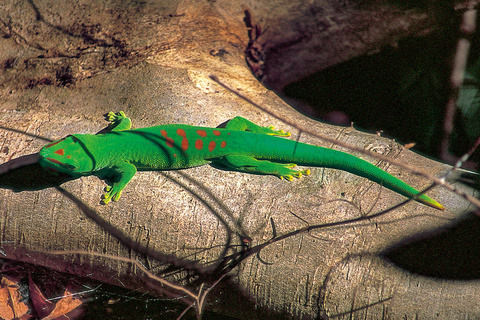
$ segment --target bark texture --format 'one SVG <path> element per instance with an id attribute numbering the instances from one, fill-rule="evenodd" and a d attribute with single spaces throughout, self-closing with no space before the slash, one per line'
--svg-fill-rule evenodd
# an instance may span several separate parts
<path id="1" fill-rule="evenodd" d="M 405 239 L 440 229 L 465 215 L 471 208 L 468 202 L 442 188 L 428 192 L 448 208 L 444 213 L 412 202 L 369 220 L 357 220 L 363 216 L 373 215 L 402 201 L 402 197 L 360 177 L 336 170 L 314 169 L 311 176 L 290 183 L 275 178 L 223 171 L 207 166 L 172 172 L 139 172 L 125 189 L 119 202 L 104 206 L 98 205 L 104 184 L 94 176 L 68 181 L 56 188 L 61 178 L 52 178 L 33 165 L 10 171 L 0 177 L 0 224 L 3 250 L 7 258 L 23 260 L 132 287 L 160 290 L 131 264 L 110 259 L 80 255 L 52 256 L 39 251 L 80 250 L 140 259 L 156 273 L 166 270 L 165 278 L 193 288 L 206 278 L 201 265 L 213 265 L 227 255 L 240 253 L 246 241 L 252 247 L 310 225 L 319 227 L 266 245 L 261 251 L 240 261 L 212 293 L 214 303 L 208 308 L 244 319 L 260 319 L 268 317 L 308 319 L 349 318 L 361 319 L 450 318 L 480 317 L 478 281 L 460 282 L 422 278 L 401 270 L 376 256 Z M 438 176 L 449 168 L 410 152 L 391 140 L 345 128 L 326 125 L 300 115 L 262 85 L 252 74 L 245 61 L 245 48 L 271 54 L 271 59 L 259 55 L 254 63 L 277 87 L 314 69 L 320 69 L 379 47 L 394 38 L 428 30 L 431 26 L 425 13 L 407 12 L 390 5 L 377 4 L 366 7 L 336 1 L 248 1 L 239 6 L 238 1 L 63 1 L 7 1 L 0 5 L 0 60 L 2 81 L 0 85 L 0 163 L 37 152 L 46 142 L 74 133 L 95 133 L 104 127 L 103 113 L 122 110 L 132 118 L 135 128 L 175 122 L 214 127 L 238 115 L 262 125 L 272 125 L 292 132 L 294 138 L 306 143 L 338 148 L 319 139 L 299 133 L 302 127 L 399 160 Z M 283 118 L 293 119 L 297 126 L 292 128 L 232 94 L 208 77 L 212 74 L 271 112 Z M 429 182 L 400 168 L 357 153 L 419 189 Z M 253 25 L 260 24 L 269 30 L 249 39 L 244 10 L 249 9 Z M 316 66 L 305 68 L 298 61 L 319 60 Z M 165 268 L 173 264 L 185 272 L 177 273 Z M 188 278 L 185 270 L 201 271 L 199 275 Z M 264 68 L 263 59 L 267 59 L 270 68 Z"/>

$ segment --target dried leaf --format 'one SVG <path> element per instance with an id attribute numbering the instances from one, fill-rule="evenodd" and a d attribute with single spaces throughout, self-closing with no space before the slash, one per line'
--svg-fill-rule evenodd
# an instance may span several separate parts
<path id="1" fill-rule="evenodd" d="M 405 148 L 410 149 L 412 148 L 417 144 L 413 142 L 414 143 L 408 143 L 404 145 Z"/>
<path id="2" fill-rule="evenodd" d="M 0 289 L 0 318 L 3 319 L 12 319 L 14 315 L 12 309 L 9 304 L 9 293 L 7 288 L 3 287 L 1 288 Z"/>
<path id="3" fill-rule="evenodd" d="M 73 295 L 66 289 L 63 296 L 55 305 L 55 307 L 53 311 L 47 316 L 41 319 L 44 320 L 53 320 L 64 316 L 78 307 L 82 304 L 81 300 L 73 298 Z M 65 319 L 67 319 L 66 316 Z"/>
<path id="4" fill-rule="evenodd" d="M 18 284 L 4 277 L 0 281 L 0 317 L 5 320 L 11 320 L 15 318 L 22 318 L 27 315 L 28 309 L 27 305 L 20 301 L 21 297 Z"/>

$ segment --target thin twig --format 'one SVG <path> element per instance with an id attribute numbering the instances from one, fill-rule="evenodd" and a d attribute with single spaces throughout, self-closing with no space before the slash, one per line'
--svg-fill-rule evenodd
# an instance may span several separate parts
<path id="1" fill-rule="evenodd" d="M 451 86 L 451 92 L 446 107 L 443 129 L 443 135 L 440 150 L 441 159 L 447 161 L 451 159 L 449 152 L 450 138 L 453 131 L 455 112 L 457 108 L 457 103 L 458 95 L 464 80 L 466 67 L 471 43 L 469 39 L 474 33 L 476 28 L 476 24 L 477 10 L 474 9 L 474 4 L 469 4 L 469 8 L 464 12 L 460 29 L 463 35 L 457 44 L 452 73 L 450 80 Z"/>
<path id="2" fill-rule="evenodd" d="M 197 300 L 198 296 L 182 286 L 176 285 L 172 283 L 153 274 L 142 265 L 139 261 L 124 257 L 107 254 L 93 252 L 89 252 L 80 250 L 69 250 L 65 251 L 37 251 L 46 254 L 61 255 L 78 254 L 94 256 L 99 257 L 121 261 L 134 264 L 145 274 L 151 279 L 156 281 L 160 283 L 177 291 L 179 291 L 189 296 L 195 300 Z"/>
<path id="3" fill-rule="evenodd" d="M 155 275 L 145 268 L 139 261 L 129 258 L 107 254 L 83 251 L 81 250 L 70 250 L 66 251 L 38 251 L 46 254 L 59 255 L 79 254 L 95 256 L 134 264 L 139 269 L 149 278 L 160 283 L 165 286 L 188 295 L 193 300 L 183 311 L 178 317 L 177 319 L 181 319 L 187 312 L 190 308 L 194 307 L 196 311 L 198 319 L 201 319 L 205 306 L 205 302 L 207 294 L 225 277 L 227 273 L 221 274 L 217 280 L 207 289 L 203 290 L 205 283 L 201 284 L 198 294 L 194 293 L 182 286 L 174 284 L 166 280 Z"/>

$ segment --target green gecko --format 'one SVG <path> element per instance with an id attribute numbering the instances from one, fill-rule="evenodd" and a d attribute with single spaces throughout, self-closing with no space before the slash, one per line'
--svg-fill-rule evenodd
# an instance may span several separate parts
<path id="1" fill-rule="evenodd" d="M 274 175 L 282 179 L 291 180 L 310 174 L 309 170 L 294 170 L 295 163 L 305 166 L 337 168 L 364 177 L 398 193 L 432 207 L 443 210 L 444 206 L 424 194 L 418 195 L 419 191 L 397 178 L 368 162 L 347 153 L 281 138 L 290 136 L 290 133 L 280 130 L 274 130 L 273 126 L 261 127 L 241 117 L 236 117 L 229 121 L 224 129 L 192 126 L 180 124 L 169 124 L 131 130 L 131 120 L 122 112 L 115 113 L 111 112 L 105 116 L 110 122 L 107 133 L 89 134 L 74 134 L 44 146 L 39 153 L 41 166 L 47 169 L 77 177 L 89 175 L 95 175 L 106 181 L 108 185 L 102 198 L 103 204 L 119 200 L 122 191 L 138 170 L 176 170 L 209 164 L 226 167 L 232 170 L 249 173 Z"/>

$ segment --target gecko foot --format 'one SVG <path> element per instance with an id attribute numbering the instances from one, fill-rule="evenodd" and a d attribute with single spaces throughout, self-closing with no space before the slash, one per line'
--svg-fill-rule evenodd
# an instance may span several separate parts
<path id="1" fill-rule="evenodd" d="M 116 190 L 118 189 L 113 186 L 108 186 L 104 188 L 105 193 L 102 196 L 101 204 L 107 205 L 110 201 L 118 201 L 121 195 L 122 190 Z"/>
<path id="2" fill-rule="evenodd" d="M 127 118 L 124 112 L 122 111 L 115 113 L 111 111 L 105 116 L 105 117 L 107 121 L 111 122 L 111 124 L 115 124 L 121 121 L 126 118 Z"/>
<path id="3" fill-rule="evenodd" d="M 108 130 L 106 131 L 123 131 L 131 129 L 131 120 L 127 117 L 123 111 L 120 111 L 116 113 L 115 113 L 111 111 L 105 115 L 105 120 L 110 122 L 108 126 Z"/>
<path id="4" fill-rule="evenodd" d="M 291 136 L 291 133 L 283 130 L 274 130 L 275 128 L 272 124 L 271 126 L 265 127 L 263 127 L 264 131 L 265 131 L 264 133 L 268 135 L 280 136 L 281 137 L 287 137 Z"/>
<path id="5" fill-rule="evenodd" d="M 277 175 L 280 179 L 284 179 L 290 181 L 291 181 L 295 178 L 299 179 L 300 178 L 304 175 L 308 175 L 310 174 L 310 170 L 306 169 L 307 170 L 296 170 L 290 169 L 296 166 L 296 164 L 289 163 L 291 164 L 286 164 L 278 165 L 278 169 L 275 175 Z"/>

